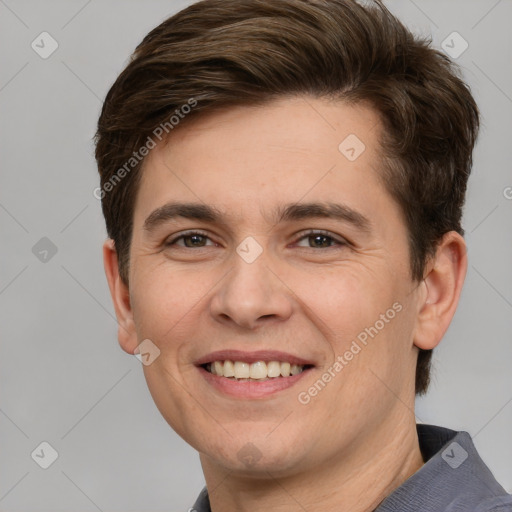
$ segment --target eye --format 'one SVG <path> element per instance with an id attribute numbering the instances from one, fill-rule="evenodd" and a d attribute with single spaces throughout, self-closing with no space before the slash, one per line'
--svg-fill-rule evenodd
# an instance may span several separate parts
<path id="1" fill-rule="evenodd" d="M 316 230 L 311 230 L 299 238 L 299 239 L 296 245 L 301 247 L 305 247 L 319 249 L 329 248 L 336 245 L 341 246 L 345 246 L 349 244 L 344 240 L 342 238 L 336 237 L 329 232 Z M 302 244 L 301 242 L 305 242 L 307 245 Z"/>
<path id="2" fill-rule="evenodd" d="M 166 246 L 177 246 L 187 248 L 200 248 L 205 247 L 208 245 L 216 245 L 207 235 L 201 232 L 197 231 L 189 231 L 191 232 L 186 232 L 170 240 L 165 243 Z M 207 244 L 207 240 L 211 242 L 210 244 Z"/>

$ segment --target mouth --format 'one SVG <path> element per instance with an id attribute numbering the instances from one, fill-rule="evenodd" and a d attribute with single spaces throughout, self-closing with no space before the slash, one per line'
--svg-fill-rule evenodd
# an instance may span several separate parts
<path id="1" fill-rule="evenodd" d="M 211 374 L 240 382 L 262 382 L 275 379 L 289 378 L 313 367 L 313 365 L 307 364 L 303 365 L 293 364 L 287 361 L 279 361 L 275 360 L 269 361 L 258 361 L 251 363 L 243 361 L 219 360 L 201 365 L 205 370 Z"/>
<path id="2" fill-rule="evenodd" d="M 311 362 L 282 352 L 270 351 L 247 352 L 230 350 L 212 353 L 196 362 L 196 365 L 205 379 L 214 389 L 230 396 L 245 399 L 261 398 L 289 388 L 302 379 L 304 375 L 313 369 L 315 365 Z"/>

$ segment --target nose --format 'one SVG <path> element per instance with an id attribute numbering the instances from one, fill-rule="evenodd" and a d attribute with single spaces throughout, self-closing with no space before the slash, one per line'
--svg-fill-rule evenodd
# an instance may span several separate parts
<path id="1" fill-rule="evenodd" d="M 215 320 L 222 323 L 235 325 L 247 329 L 255 329 L 261 325 L 285 320 L 291 316 L 293 308 L 293 294 L 284 282 L 280 278 L 275 265 L 270 269 L 269 263 L 263 254 L 251 263 L 246 262 L 236 252 L 233 256 L 233 263 L 232 270 L 228 272 L 222 280 L 210 303 L 211 313 Z"/>

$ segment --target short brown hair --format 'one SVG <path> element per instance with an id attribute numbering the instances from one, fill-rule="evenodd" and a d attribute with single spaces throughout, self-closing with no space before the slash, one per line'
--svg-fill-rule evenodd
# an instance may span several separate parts
<path id="1" fill-rule="evenodd" d="M 182 124 L 201 114 L 241 105 L 264 104 L 281 96 L 301 95 L 368 103 L 379 113 L 384 127 L 381 139 L 383 180 L 388 190 L 402 208 L 409 235 L 411 278 L 421 282 L 427 259 L 434 254 L 441 236 L 452 229 L 462 235 L 461 216 L 479 122 L 478 109 L 467 85 L 460 79 L 458 70 L 444 54 L 432 48 L 429 40 L 413 36 L 378 0 L 368 7 L 351 0 L 203 0 L 192 5 L 168 19 L 150 32 L 137 47 L 128 64 L 108 92 L 99 119 L 96 137 L 96 158 L 101 179 L 100 195 L 108 234 L 115 242 L 121 277 L 127 285 L 134 204 L 140 179 L 141 159 L 138 152 L 163 125 L 167 134 L 177 125 L 172 117 Z M 416 394 L 424 394 L 429 384 L 431 350 L 420 350 L 416 372 Z"/>

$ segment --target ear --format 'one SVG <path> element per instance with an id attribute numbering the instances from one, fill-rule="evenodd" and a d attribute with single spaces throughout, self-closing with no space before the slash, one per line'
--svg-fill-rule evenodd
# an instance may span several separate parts
<path id="1" fill-rule="evenodd" d="M 128 286 L 123 282 L 119 274 L 117 254 L 113 239 L 107 239 L 103 245 L 103 255 L 104 267 L 118 323 L 118 341 L 123 350 L 130 354 L 134 354 L 134 351 L 138 344 L 136 331 L 131 306 Z"/>
<path id="2" fill-rule="evenodd" d="M 437 248 L 435 256 L 428 266 L 426 276 L 421 284 L 423 291 L 421 296 L 414 338 L 414 344 L 418 347 L 425 350 L 432 349 L 438 345 L 448 328 L 455 313 L 466 274 L 467 268 L 467 253 L 465 241 L 462 236 L 454 231 L 450 231 L 444 235 Z"/>

